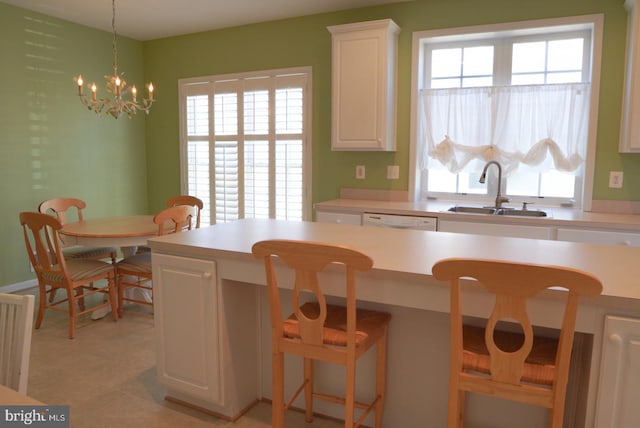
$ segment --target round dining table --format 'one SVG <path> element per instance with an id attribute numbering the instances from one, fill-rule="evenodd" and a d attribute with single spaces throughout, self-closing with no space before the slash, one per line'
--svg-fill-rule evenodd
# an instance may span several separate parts
<path id="1" fill-rule="evenodd" d="M 113 246 L 120 247 L 123 256 L 127 257 L 136 253 L 137 247 L 146 245 L 148 239 L 158 235 L 158 225 L 153 221 L 154 215 L 133 215 L 129 216 L 121 216 L 85 219 L 81 221 L 66 223 L 59 232 L 63 237 L 65 245 L 75 245 L 109 247 Z M 110 312 L 110 307 L 92 312 L 91 319 L 100 319 Z M 137 291 L 141 293 L 140 299 L 150 300 L 151 296 L 145 291 L 134 289 L 129 289 L 130 292 Z"/>
<path id="2" fill-rule="evenodd" d="M 154 215 L 131 215 L 129 216 L 121 216 L 87 219 L 81 221 L 66 223 L 59 232 L 64 236 L 65 245 L 72 245 L 97 246 L 107 247 L 111 246 L 124 247 L 133 247 L 146 245 L 149 238 L 157 236 L 158 232 L 158 225 L 153 222 Z"/>

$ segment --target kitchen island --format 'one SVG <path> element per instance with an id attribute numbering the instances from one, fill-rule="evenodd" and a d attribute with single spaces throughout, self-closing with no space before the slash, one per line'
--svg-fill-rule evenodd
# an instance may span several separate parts
<path id="1" fill-rule="evenodd" d="M 640 414 L 629 397 L 639 398 L 640 388 L 619 381 L 640 372 L 640 332 L 634 318 L 640 318 L 640 248 L 410 230 L 383 229 L 334 224 L 267 220 L 242 220 L 183 233 L 155 238 L 148 241 L 153 253 L 154 290 L 159 380 L 166 386 L 169 399 L 233 419 L 259 399 L 270 397 L 270 348 L 268 303 L 266 298 L 264 266 L 250 254 L 253 243 L 265 239 L 300 239 L 349 245 L 371 256 L 374 261 L 373 269 L 358 276 L 358 294 L 363 306 L 388 310 L 393 316 L 390 331 L 387 402 L 385 409 L 385 427 L 445 427 L 448 359 L 448 323 L 449 297 L 447 285 L 432 278 L 430 269 L 436 261 L 449 257 L 475 257 L 566 266 L 587 271 L 600 278 L 604 286 L 603 294 L 596 298 L 582 300 L 578 311 L 576 344 L 571 395 L 567 403 L 567 415 L 573 426 L 606 426 L 621 413 L 624 417 L 621 427 L 636 421 Z M 473 396 L 468 400 L 470 425 L 512 426 L 515 417 L 520 427 L 544 426 L 545 410 Z M 561 314 L 563 290 L 549 290 L 536 299 L 529 309 L 533 323 L 542 328 L 555 327 Z M 492 304 L 490 296 L 470 282 L 465 285 L 472 297 L 463 303 L 463 312 L 470 317 L 486 318 Z M 363 369 L 358 371 L 358 387 L 364 393 L 371 390 L 373 359 L 366 356 Z M 341 388 L 341 372 L 328 367 L 319 377 L 328 387 Z M 627 320 L 636 328 L 629 331 L 625 323 L 620 334 L 607 330 L 619 320 Z M 317 406 L 319 412 L 339 417 L 341 409 Z M 339 300 L 344 294 L 338 286 L 329 293 Z M 618 367 L 619 358 L 625 358 L 626 367 Z M 288 388 L 297 383 L 297 379 L 287 379 Z M 286 363 L 299 366 L 299 362 L 293 359 Z"/>

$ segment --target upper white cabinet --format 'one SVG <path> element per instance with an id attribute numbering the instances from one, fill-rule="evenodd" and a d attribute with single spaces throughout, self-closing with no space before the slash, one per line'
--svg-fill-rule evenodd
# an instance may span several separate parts
<path id="1" fill-rule="evenodd" d="M 620 135 L 620 152 L 640 152 L 640 79 L 637 78 L 640 74 L 640 11 L 638 11 L 638 5 L 637 0 L 625 0 L 624 5 L 628 13 L 625 74 L 625 80 L 623 98 L 623 104 Z"/>
<path id="2" fill-rule="evenodd" d="M 332 35 L 332 150 L 341 151 L 394 151 L 396 146 L 396 112 L 397 44 L 400 28 L 390 19 L 333 26 L 327 27 Z"/>

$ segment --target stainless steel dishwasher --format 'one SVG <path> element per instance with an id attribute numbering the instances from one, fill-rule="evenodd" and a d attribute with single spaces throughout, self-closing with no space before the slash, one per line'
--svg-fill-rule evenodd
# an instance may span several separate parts
<path id="1" fill-rule="evenodd" d="M 393 214 L 365 213 L 362 215 L 362 222 L 363 226 L 383 227 L 390 228 L 423 230 L 436 231 L 437 229 L 437 217 L 432 217 L 410 216 Z"/>

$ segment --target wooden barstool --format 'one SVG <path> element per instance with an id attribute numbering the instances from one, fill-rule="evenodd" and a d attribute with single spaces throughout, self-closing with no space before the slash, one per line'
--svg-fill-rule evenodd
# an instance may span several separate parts
<path id="1" fill-rule="evenodd" d="M 598 296 L 602 291 L 602 283 L 590 274 L 569 268 L 476 259 L 444 259 L 433 265 L 433 274 L 436 279 L 449 281 L 451 286 L 450 376 L 449 381 L 448 428 L 461 427 L 464 419 L 464 400 L 466 392 L 478 393 L 549 408 L 551 412 L 549 427 L 561 428 L 563 423 L 565 399 L 579 296 Z M 566 304 L 558 338 L 534 336 L 533 329 L 527 313 L 527 300 L 550 287 L 560 287 L 566 289 Z M 479 284 L 495 295 L 495 304 L 484 328 L 463 325 L 461 309 L 461 285 L 459 279 L 464 277 L 476 279 Z M 503 331 L 496 329 L 498 323 L 505 320 L 518 322 L 524 334 Z"/>
<path id="2" fill-rule="evenodd" d="M 320 243 L 284 240 L 267 240 L 254 244 L 252 250 L 255 257 L 264 259 L 266 271 L 270 305 L 272 332 L 272 427 L 279 428 L 284 427 L 284 414 L 298 395 L 304 390 L 305 402 L 305 420 L 310 423 L 313 418 L 313 398 L 344 404 L 345 408 L 345 427 L 357 427 L 371 411 L 375 411 L 375 427 L 381 428 L 385 398 L 386 378 L 386 353 L 388 328 L 391 316 L 387 313 L 356 308 L 356 271 L 370 270 L 374 262 L 370 258 L 354 249 L 342 246 Z M 356 360 L 376 344 L 376 391 L 374 400 L 367 404 L 355 401 L 355 382 Z M 323 361 L 346 366 L 345 395 L 341 396 L 314 392 L 313 360 Z M 327 304 L 320 283 L 318 274 L 331 264 L 343 264 L 346 271 L 345 291 L 346 295 L 346 307 Z M 285 319 L 282 313 L 275 260 L 275 257 L 295 272 L 293 300 L 294 313 Z M 284 398 L 284 353 L 302 356 L 304 360 L 304 381 L 285 405 Z M 314 295 L 315 301 L 302 302 L 307 295 Z M 355 408 L 363 409 L 360 416 L 356 421 Z"/>

